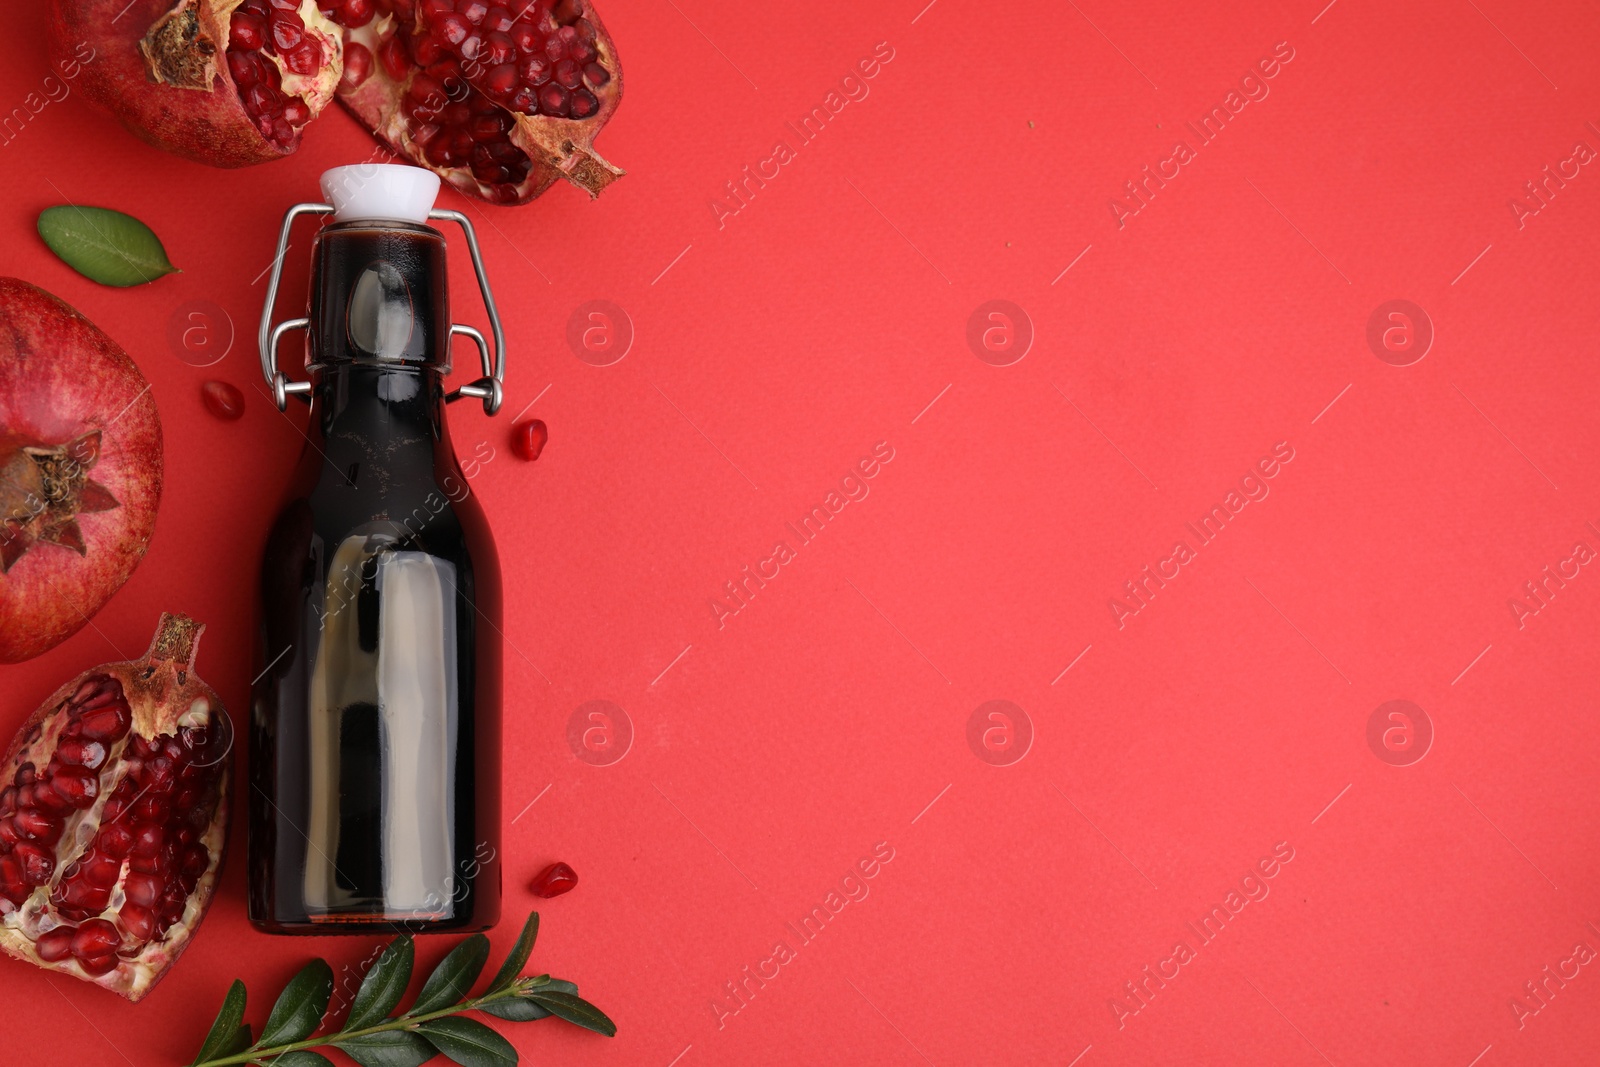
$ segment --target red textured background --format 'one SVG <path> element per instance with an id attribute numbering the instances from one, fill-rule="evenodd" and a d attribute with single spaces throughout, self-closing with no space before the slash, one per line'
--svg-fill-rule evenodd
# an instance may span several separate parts
<path id="1" fill-rule="evenodd" d="M 611 0 L 603 10 L 626 67 L 627 96 L 598 148 L 631 173 L 593 204 L 565 187 L 520 210 L 473 207 L 511 340 L 506 418 L 452 410 L 459 449 L 494 454 L 473 481 L 496 527 L 507 580 L 507 920 L 493 936 L 508 945 L 533 872 L 559 858 L 581 872 L 577 891 L 547 903 L 535 965 L 574 980 L 621 1024 L 612 1042 L 551 1022 L 501 1027 L 534 1063 L 700 1067 L 713 1064 L 1593 1064 L 1600 1055 L 1600 966 L 1587 965 L 1520 1028 L 1510 1000 L 1581 942 L 1600 950 L 1599 572 L 1589 565 L 1521 628 L 1507 601 L 1581 542 L 1600 551 L 1595 282 L 1600 172 L 1588 164 L 1522 223 L 1509 203 L 1581 141 L 1600 151 L 1600 30 L 1586 4 L 1498 0 L 1254 2 L 1196 6 L 902 0 L 838 5 Z M 167 492 L 149 557 L 93 626 L 34 662 L 0 671 L 0 726 L 18 723 L 59 681 L 94 663 L 142 651 L 159 609 L 184 610 L 210 623 L 199 664 L 238 718 L 248 705 L 256 554 L 302 439 L 263 396 L 252 343 L 278 218 L 328 166 L 369 158 L 371 143 L 343 113 L 323 117 L 293 160 L 235 174 L 159 155 L 73 99 L 49 105 L 0 151 L 4 268 L 67 298 L 123 343 L 152 380 L 167 430 Z M 241 836 L 216 905 L 184 961 L 142 1005 L 10 962 L 0 964 L 5 1056 L 44 1046 L 62 1063 L 186 1063 L 234 975 L 264 1003 L 312 953 L 353 966 L 375 939 L 269 939 L 246 924 Z M 183 273 L 128 292 L 97 287 L 53 260 L 31 231 L 36 211 L 63 200 L 127 209 L 157 229 Z M 1295 456 L 1225 531 L 1119 630 L 1107 602 L 1281 441 Z M 720 629 L 709 603 L 882 440 L 895 455 L 814 542 Z M 42 4 L 14 5 L 0 54 L 0 110 L 17 106 L 44 78 Z M 1397 368 L 1368 348 L 1368 317 L 1393 298 L 1420 304 L 1436 332 L 1425 359 Z M 1036 335 L 1025 359 L 997 368 L 968 348 L 968 317 L 992 298 L 1023 308 Z M 1368 717 L 1393 698 L 1416 702 L 1436 731 L 1424 760 L 1393 767 L 1367 745 Z M 588 300 L 614 301 L 636 333 L 624 360 L 596 368 L 568 347 L 568 316 Z M 573 709 L 600 698 L 626 710 L 635 741 L 611 766 L 580 762 L 566 740 Z M 225 309 L 237 337 L 216 368 L 194 369 L 166 339 L 169 324 L 191 300 Z M 968 746 L 973 710 L 999 698 L 1024 708 L 1034 739 L 1021 761 L 995 767 Z M 1212 144 L 1185 130 L 1281 41 L 1294 56 Z M 1186 929 L 1282 842 L 1294 856 L 1210 945 Z M 882 41 L 894 56 L 811 144 L 784 125 L 824 99 Z M 818 905 L 879 841 L 894 855 L 810 945 L 785 926 Z M 1179 137 L 1196 156 L 1120 229 L 1109 202 Z M 1109 1002 L 1182 939 L 1197 956 L 1122 1025 Z M 710 202 L 782 138 L 795 157 L 720 226 Z M 241 423 L 216 422 L 198 401 L 207 376 L 234 381 L 251 399 Z M 531 467 L 508 450 L 511 414 L 547 421 L 550 447 Z M 740 1005 L 723 985 L 763 966 L 781 938 L 795 955 Z M 458 307 L 475 322 L 465 257 L 457 259 Z M 289 284 L 303 292 L 304 231 Z"/>

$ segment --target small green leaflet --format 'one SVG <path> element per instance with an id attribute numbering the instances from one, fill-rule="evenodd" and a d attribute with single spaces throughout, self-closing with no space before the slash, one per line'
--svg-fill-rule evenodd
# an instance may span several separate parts
<path id="1" fill-rule="evenodd" d="M 240 1029 L 246 1003 L 246 988 L 241 981 L 235 980 L 230 987 L 219 1012 L 198 1054 L 193 1062 L 199 1064 L 211 1059 L 230 1054 L 235 1050 L 230 1047 Z"/>
<path id="2" fill-rule="evenodd" d="M 332 991 L 334 978 L 330 966 L 319 957 L 306 965 L 280 994 L 261 1032 L 260 1043 L 265 1046 L 289 1044 L 303 1040 L 315 1031 L 328 1006 Z"/>
<path id="3" fill-rule="evenodd" d="M 519 1059 L 515 1048 L 500 1034 L 481 1023 L 459 1016 L 449 1016 L 421 1024 L 419 1029 L 429 1042 L 452 1061 L 465 1067 L 516 1067 Z"/>
<path id="4" fill-rule="evenodd" d="M 161 241 L 144 223 L 127 214 L 104 208 L 64 205 L 48 208 L 39 215 L 37 227 L 42 239 L 55 254 L 80 274 L 104 285 L 122 287 L 144 284 L 178 270 L 169 260 Z"/>
<path id="5" fill-rule="evenodd" d="M 363 1029 L 383 1021 L 398 1004 L 405 992 L 411 976 L 414 958 L 414 946 L 411 936 L 401 936 L 390 943 L 371 967 L 360 985 L 343 1028 L 345 1032 Z"/>

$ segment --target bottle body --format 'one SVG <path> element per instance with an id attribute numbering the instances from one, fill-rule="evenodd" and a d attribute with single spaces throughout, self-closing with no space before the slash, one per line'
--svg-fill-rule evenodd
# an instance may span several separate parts
<path id="1" fill-rule="evenodd" d="M 442 237 L 426 227 L 346 226 L 325 229 L 314 254 L 310 347 L 313 390 L 307 444 L 264 551 L 261 575 L 262 637 L 251 723 L 250 918 L 259 929 L 280 933 L 371 933 L 375 926 L 417 931 L 486 929 L 499 918 L 501 599 L 498 560 L 486 521 L 453 452 L 443 411 L 449 318 L 444 289 Z"/>

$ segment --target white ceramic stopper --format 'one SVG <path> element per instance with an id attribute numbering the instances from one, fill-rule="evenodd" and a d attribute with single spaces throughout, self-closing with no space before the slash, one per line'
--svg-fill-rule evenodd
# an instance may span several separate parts
<path id="1" fill-rule="evenodd" d="M 319 182 L 325 201 L 334 207 L 336 220 L 341 222 L 364 219 L 401 221 L 419 224 L 426 224 L 440 186 L 438 175 L 426 169 L 406 165 L 367 163 L 333 168 L 324 172 Z"/>

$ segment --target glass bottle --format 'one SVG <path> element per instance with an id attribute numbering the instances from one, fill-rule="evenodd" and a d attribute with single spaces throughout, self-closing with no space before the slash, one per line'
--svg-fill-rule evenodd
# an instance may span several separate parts
<path id="1" fill-rule="evenodd" d="M 372 933 L 375 926 L 419 932 L 486 929 L 500 912 L 501 582 L 493 538 L 452 447 L 444 405 L 461 395 L 480 398 L 491 415 L 500 407 L 504 352 L 502 336 L 470 223 L 458 213 L 431 211 L 439 178 L 419 168 L 367 164 L 328 171 L 321 182 L 330 204 L 296 205 L 285 218 L 261 329 L 262 369 L 281 409 L 295 393 L 311 401 L 304 449 L 265 548 L 261 571 L 261 631 L 250 735 L 249 915 L 256 928 L 272 933 Z M 445 238 L 426 221 L 445 217 L 463 225 L 495 336 L 495 367 L 480 333 L 450 321 Z M 309 316 L 271 326 L 281 266 L 296 216 L 334 214 L 314 238 Z M 453 333 L 475 338 L 484 360 L 484 378 L 447 394 Z M 305 330 L 309 382 L 291 382 L 275 368 L 278 340 L 296 327 Z"/>

